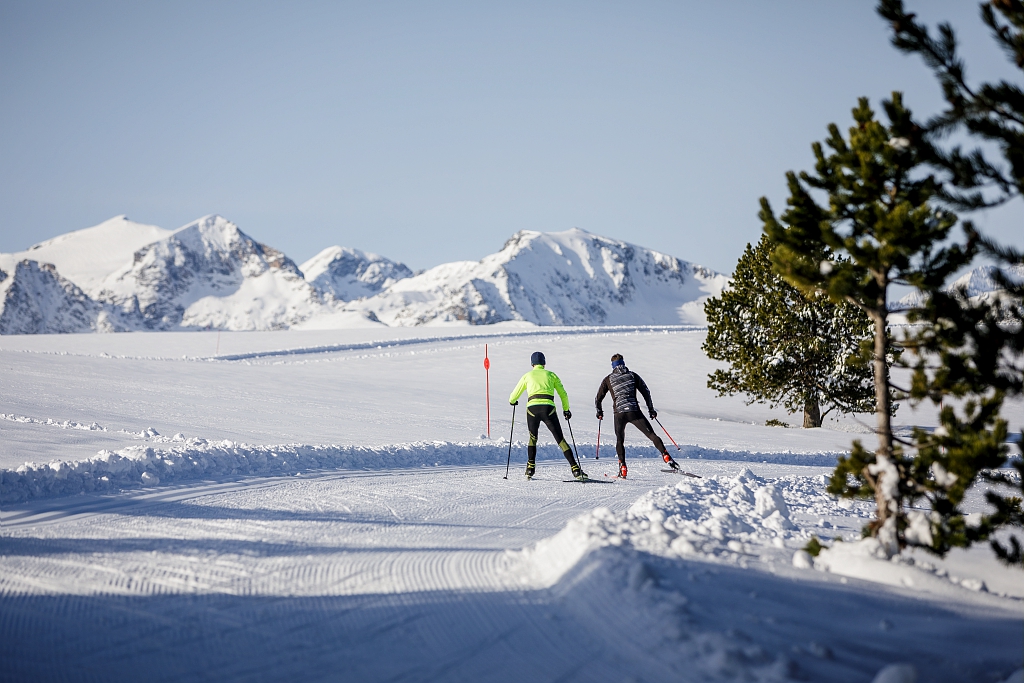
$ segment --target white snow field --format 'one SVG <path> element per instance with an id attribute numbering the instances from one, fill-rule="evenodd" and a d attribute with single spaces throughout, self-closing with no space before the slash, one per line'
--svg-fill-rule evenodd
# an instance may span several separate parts
<path id="1" fill-rule="evenodd" d="M 911 681 L 1008 681 L 1024 674 L 1024 579 L 981 547 L 940 560 L 918 552 L 893 562 L 874 557 L 870 543 L 855 542 L 871 508 L 828 497 L 823 477 L 853 438 L 872 438 L 864 419 L 845 419 L 818 430 L 765 428 L 765 419 L 800 420 L 736 398 L 717 398 L 704 385 L 712 365 L 700 352 L 704 331 L 679 327 L 546 328 L 505 326 L 229 333 L 205 332 L 5 336 L 0 341 L 0 681 Z M 573 435 L 594 483 L 563 482 L 569 470 L 544 430 L 537 478 L 523 479 L 526 429 L 519 406 L 509 479 L 504 479 L 511 411 L 506 394 L 540 349 L 571 395 Z M 626 433 L 630 478 L 616 481 L 610 419 L 601 435 L 601 459 L 594 460 L 597 433 L 592 398 L 615 351 L 650 384 L 661 421 L 681 445 L 680 463 L 701 479 L 668 474 L 637 430 Z M 483 345 L 491 359 L 491 439 L 485 439 Z M 900 425 L 933 425 L 934 411 L 900 408 Z M 813 559 L 800 551 L 812 534 L 834 547 Z M 1024 420 L 1017 403 L 1008 410 L 1015 430 Z"/>

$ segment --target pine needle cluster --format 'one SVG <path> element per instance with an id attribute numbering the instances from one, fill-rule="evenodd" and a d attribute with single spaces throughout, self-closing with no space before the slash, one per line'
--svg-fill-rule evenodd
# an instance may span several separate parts
<path id="1" fill-rule="evenodd" d="M 911 316 L 922 331 L 907 343 L 916 360 L 911 391 L 917 401 L 928 399 L 941 405 L 946 396 L 960 400 L 962 412 L 944 406 L 940 416 L 940 428 L 931 433 L 915 432 L 915 440 L 924 456 L 988 464 L 973 475 L 973 467 L 935 476 L 931 480 L 951 482 L 948 492 L 935 483 L 929 485 L 934 507 L 946 510 L 933 520 L 933 548 L 937 553 L 987 538 L 999 559 L 1024 568 L 1024 547 L 1015 535 L 1004 544 L 993 536 L 999 527 L 1024 528 L 1024 451 L 1006 466 L 1005 422 L 997 417 L 1004 398 L 1024 396 L 1024 281 L 1007 276 L 1010 271 L 1024 272 L 1024 253 L 975 234 L 981 252 L 1005 268 L 994 273 L 1000 292 L 980 300 L 971 300 L 966 291 L 931 291 L 925 304 Z M 929 165 L 942 179 L 939 191 L 942 202 L 964 212 L 1003 204 L 1024 196 L 1024 88 L 1009 80 L 971 84 L 951 24 L 941 23 L 934 34 L 904 7 L 902 0 L 880 0 L 877 13 L 891 25 L 893 45 L 902 52 L 921 56 L 940 84 L 948 107 L 921 127 L 924 141 L 945 142 L 953 132 L 977 147 L 967 149 L 961 144 L 934 145 Z M 981 18 L 995 42 L 1018 72 L 1024 72 L 1024 4 L 1019 0 L 992 0 L 979 4 Z M 956 512 L 959 496 L 978 478 L 993 485 L 985 496 L 993 511 L 967 525 Z"/>

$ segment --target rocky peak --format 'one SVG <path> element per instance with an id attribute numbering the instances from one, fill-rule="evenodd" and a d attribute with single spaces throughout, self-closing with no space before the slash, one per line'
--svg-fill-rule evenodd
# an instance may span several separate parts
<path id="1" fill-rule="evenodd" d="M 103 306 L 94 301 L 77 286 L 59 274 L 53 264 L 41 263 L 27 258 L 17 263 L 11 275 L 0 277 L 0 334 L 25 334 L 109 331 L 122 328 L 116 324 Z"/>
<path id="2" fill-rule="evenodd" d="M 346 247 L 335 246 L 325 249 L 308 261 L 302 264 L 301 269 L 307 280 L 325 294 L 341 301 L 348 301 L 372 295 L 400 280 L 413 276 L 412 271 L 404 264 L 392 261 L 377 254 Z"/>

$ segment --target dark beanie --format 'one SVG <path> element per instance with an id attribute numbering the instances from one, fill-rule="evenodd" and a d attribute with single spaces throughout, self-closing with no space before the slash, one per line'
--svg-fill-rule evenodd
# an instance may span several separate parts
<path id="1" fill-rule="evenodd" d="M 538 351 L 533 353 L 531 357 L 531 366 L 542 365 L 542 366 L 546 365 L 546 361 L 545 357 L 543 353 Z"/>

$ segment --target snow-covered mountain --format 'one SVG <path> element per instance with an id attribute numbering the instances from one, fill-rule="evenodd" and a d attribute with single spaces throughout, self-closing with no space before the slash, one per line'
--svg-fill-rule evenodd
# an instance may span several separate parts
<path id="1" fill-rule="evenodd" d="M 113 305 L 148 329 L 207 328 L 238 330 L 283 329 L 308 318 L 321 310 L 323 297 L 305 279 L 295 263 L 281 252 L 253 240 L 232 223 L 220 216 L 210 214 L 135 252 L 131 261 L 105 278 L 96 295 L 97 300 Z"/>
<path id="2" fill-rule="evenodd" d="M 71 281 L 89 295 L 93 295 L 108 275 L 132 260 L 133 254 L 142 247 L 170 235 L 173 231 L 155 226 L 135 223 L 122 214 L 92 227 L 67 233 L 35 245 L 22 252 L 0 254 L 0 269 L 13 273 L 17 264 L 26 259 L 42 263 L 53 264 L 61 276 Z"/>
<path id="3" fill-rule="evenodd" d="M 980 299 L 985 300 L 996 295 L 1001 289 L 995 280 L 993 275 L 1000 269 L 992 265 L 982 265 L 970 271 L 959 278 L 946 287 L 945 291 L 949 292 L 963 288 L 969 299 Z M 918 291 L 914 291 L 898 300 L 892 307 L 893 310 L 907 310 L 920 306 L 924 300 L 924 295 Z M 1024 281 L 1024 265 L 1015 265 L 1002 268 L 1005 275 L 1010 279 L 1016 281 Z"/>
<path id="4" fill-rule="evenodd" d="M 96 331 L 118 331 L 126 328 L 103 305 L 93 300 L 71 281 L 61 276 L 52 264 L 23 259 L 7 272 L 0 270 L 0 334 L 70 333 Z"/>
<path id="5" fill-rule="evenodd" d="M 398 281 L 412 276 L 413 272 L 406 266 L 373 253 L 347 247 L 333 246 L 325 249 L 299 267 L 307 281 L 323 293 L 341 301 L 349 301 L 374 295 Z"/>
<path id="6" fill-rule="evenodd" d="M 328 248 L 299 267 L 283 253 L 252 239 L 227 219 L 211 214 L 174 231 L 135 223 L 121 215 L 94 227 L 60 236 L 16 254 L 0 254 L 0 307 L 0 333 L 193 329 L 260 330 L 291 328 L 345 328 L 371 325 L 480 324 L 517 320 L 538 325 L 703 324 L 703 300 L 720 293 L 729 280 L 726 276 L 659 252 L 575 229 L 559 233 L 520 231 L 498 252 L 476 262 L 453 262 L 414 275 L 406 266 L 373 253 L 339 246 Z"/>
<path id="7" fill-rule="evenodd" d="M 457 262 L 440 265 L 413 277 L 401 279 L 375 296 L 348 304 L 345 310 L 356 311 L 393 327 L 458 322 L 481 325 L 505 321 L 527 321 L 538 325 L 651 324 L 704 324 L 703 301 L 721 292 L 729 277 L 685 261 L 638 246 L 574 229 L 557 233 L 518 231 L 500 251 L 477 262 Z"/>

